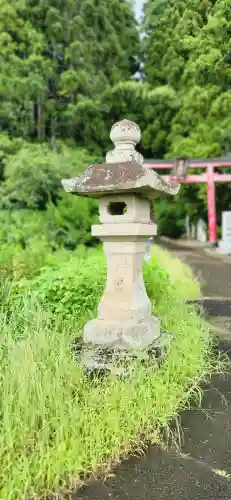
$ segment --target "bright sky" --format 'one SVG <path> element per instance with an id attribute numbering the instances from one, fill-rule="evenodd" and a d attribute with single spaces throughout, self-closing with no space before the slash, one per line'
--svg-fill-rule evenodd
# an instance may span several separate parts
<path id="1" fill-rule="evenodd" d="M 142 12 L 142 8 L 144 1 L 145 0 L 135 0 L 135 6 L 136 16 L 138 20 L 140 19 Z"/>

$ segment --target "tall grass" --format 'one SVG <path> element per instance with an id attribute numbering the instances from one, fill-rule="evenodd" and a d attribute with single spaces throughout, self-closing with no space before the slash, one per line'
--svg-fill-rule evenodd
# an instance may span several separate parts
<path id="1" fill-rule="evenodd" d="M 193 274 L 191 268 L 179 259 L 160 247 L 160 246 L 155 244 L 152 248 L 152 254 L 154 259 L 156 258 L 158 262 L 163 262 L 165 270 L 169 272 L 171 277 L 175 284 L 178 289 L 181 296 L 184 300 L 193 300 L 201 298 L 200 282 Z"/>
<path id="2" fill-rule="evenodd" d="M 19 500 L 34 498 L 56 491 L 66 491 L 79 485 L 81 475 L 106 467 L 114 459 L 140 445 L 141 436 L 146 436 L 156 442 L 160 439 L 160 430 L 176 415 L 179 410 L 187 405 L 193 392 L 197 391 L 199 381 L 206 373 L 210 373 L 213 368 L 210 352 L 210 336 L 208 326 L 192 307 L 183 303 L 181 289 L 171 276 L 171 265 L 167 273 L 165 269 L 165 253 L 160 253 L 145 268 L 145 278 L 155 313 L 160 316 L 163 327 L 173 334 L 167 357 L 161 367 L 157 368 L 156 364 L 145 368 L 138 363 L 135 371 L 131 377 L 122 380 L 112 376 L 103 380 L 89 381 L 76 361 L 70 346 L 81 321 L 77 292 L 70 318 L 54 309 L 54 296 L 39 293 L 39 281 L 33 281 L 16 296 L 6 288 L 2 291 L 0 360 L 0 499 L 5 500 Z M 79 283 L 79 294 L 84 311 L 83 291 L 87 276 L 89 282 L 104 283 L 105 271 L 104 259 L 99 252 L 96 259 L 91 256 L 85 260 L 77 258 L 71 262 L 69 275 L 73 276 L 73 265 L 85 277 Z M 55 281 L 54 294 L 66 283 L 66 273 L 61 273 L 58 286 L 53 273 L 58 273 L 56 268 L 50 270 L 50 279 Z M 195 288 L 194 282 L 187 277 L 187 289 Z M 42 269 L 40 279 L 48 272 Z M 36 296 L 32 288 L 38 286 Z M 68 267 L 65 268 L 68 280 Z"/>

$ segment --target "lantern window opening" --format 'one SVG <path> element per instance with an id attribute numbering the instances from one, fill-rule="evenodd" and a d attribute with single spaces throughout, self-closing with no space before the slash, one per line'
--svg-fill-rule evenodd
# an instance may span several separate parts
<path id="1" fill-rule="evenodd" d="M 127 211 L 127 206 L 125 202 L 119 201 L 121 202 L 111 202 L 108 207 L 108 213 L 113 216 L 124 215 Z"/>

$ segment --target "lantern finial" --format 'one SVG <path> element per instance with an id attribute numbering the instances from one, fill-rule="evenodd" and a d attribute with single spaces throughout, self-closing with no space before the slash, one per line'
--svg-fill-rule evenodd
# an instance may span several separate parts
<path id="1" fill-rule="evenodd" d="M 130 162 L 135 161 L 142 165 L 144 160 L 142 155 L 135 150 L 136 145 L 140 142 L 141 136 L 140 128 L 135 122 L 125 119 L 124 120 L 117 122 L 113 125 L 111 130 L 110 137 L 115 146 L 114 150 L 108 152 L 106 156 L 106 163 L 126 162 Z"/>

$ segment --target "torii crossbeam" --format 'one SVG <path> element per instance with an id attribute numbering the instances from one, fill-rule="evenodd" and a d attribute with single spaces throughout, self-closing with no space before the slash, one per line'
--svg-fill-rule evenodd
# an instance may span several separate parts
<path id="1" fill-rule="evenodd" d="M 231 174 L 223 174 L 215 172 L 215 168 L 231 167 L 231 158 L 225 158 L 203 159 L 187 159 L 187 165 L 188 169 L 193 168 L 202 168 L 207 170 L 201 174 L 186 175 L 185 177 L 176 179 L 173 174 L 167 175 L 163 175 L 163 178 L 171 182 L 178 182 L 186 184 L 191 183 L 207 183 L 208 215 L 209 240 L 212 245 L 217 243 L 216 207 L 215 184 L 216 182 L 231 183 Z M 147 160 L 144 165 L 145 167 L 154 169 L 155 170 L 168 169 L 172 170 L 174 166 L 175 160 Z"/>

